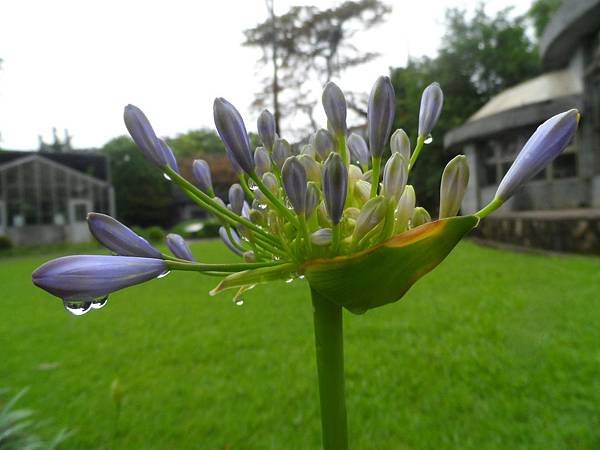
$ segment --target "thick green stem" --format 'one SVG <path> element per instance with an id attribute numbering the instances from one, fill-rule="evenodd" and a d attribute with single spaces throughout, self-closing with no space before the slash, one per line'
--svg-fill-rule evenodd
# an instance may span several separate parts
<path id="1" fill-rule="evenodd" d="M 344 384 L 343 324 L 342 317 L 342 308 L 321 296 L 315 290 L 311 290 L 314 315 L 315 340 L 321 412 L 323 450 L 348 450 L 346 410 Z"/>
<path id="2" fill-rule="evenodd" d="M 505 202 L 502 199 L 495 197 L 489 204 L 476 213 L 474 215 L 481 219 L 482 219 L 486 217 L 501 206 Z"/>

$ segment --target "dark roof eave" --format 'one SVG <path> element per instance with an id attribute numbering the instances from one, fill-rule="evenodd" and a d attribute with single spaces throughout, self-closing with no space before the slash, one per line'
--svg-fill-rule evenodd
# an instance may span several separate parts
<path id="1" fill-rule="evenodd" d="M 552 99 L 554 100 L 531 104 L 499 112 L 493 115 L 482 118 L 471 122 L 466 123 L 460 127 L 455 128 L 446 133 L 444 137 L 444 147 L 447 149 L 456 145 L 472 140 L 499 133 L 505 130 L 514 129 L 530 125 L 537 125 L 552 116 L 566 110 L 573 108 L 577 108 L 581 109 L 582 99 L 580 95 L 571 95 Z"/>
<path id="2" fill-rule="evenodd" d="M 566 0 L 554 15 L 546 27 L 540 41 L 539 47 L 543 66 L 547 69 L 557 69 L 565 66 L 569 61 L 579 41 L 585 36 L 597 30 L 600 25 L 600 0 Z"/>

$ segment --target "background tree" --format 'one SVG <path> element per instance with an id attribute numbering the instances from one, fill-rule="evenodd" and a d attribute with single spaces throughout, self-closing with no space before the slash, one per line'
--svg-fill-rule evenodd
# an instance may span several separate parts
<path id="1" fill-rule="evenodd" d="M 186 133 L 179 134 L 174 138 L 167 139 L 168 143 L 178 158 L 192 157 L 197 158 L 207 154 L 214 155 L 225 155 L 225 149 L 222 142 L 218 136 L 214 131 L 207 129 L 202 129 L 198 130 L 193 130 Z"/>
<path id="2" fill-rule="evenodd" d="M 246 39 L 244 45 L 262 49 L 261 64 L 272 66 L 272 74 L 263 79 L 263 88 L 256 96 L 254 106 L 261 109 L 268 105 L 273 111 L 279 131 L 281 124 L 281 118 L 300 112 L 307 116 L 312 128 L 317 128 L 312 114 L 318 98 L 317 94 L 310 91 L 310 80 L 321 85 L 344 70 L 372 60 L 378 54 L 370 52 L 363 52 L 350 44 L 350 40 L 357 32 L 364 31 L 383 21 L 390 8 L 378 0 L 367 0 L 347 1 L 338 6 L 321 10 L 314 6 L 295 6 L 283 15 L 275 15 L 273 0 L 268 0 L 267 7 L 269 14 L 267 20 L 245 31 Z"/>
<path id="3" fill-rule="evenodd" d="M 511 86 L 539 74 L 541 69 L 535 43 L 529 38 L 526 17 L 511 18 L 510 9 L 505 9 L 491 16 L 486 14 L 481 4 L 470 18 L 465 10 L 451 9 L 446 12 L 446 31 L 437 57 L 410 60 L 406 67 L 392 69 L 391 78 L 396 92 L 397 102 L 396 126 L 404 128 L 414 142 L 416 135 L 420 96 L 424 88 L 433 81 L 439 81 L 445 95 L 444 110 L 434 131 L 435 139 L 424 150 L 411 175 L 411 181 L 419 180 L 415 185 L 419 202 L 431 212 L 436 212 L 439 199 L 438 189 L 442 170 L 450 156 L 445 153 L 443 146 L 443 136 L 447 131 L 462 124 L 494 95 Z"/>
<path id="4" fill-rule="evenodd" d="M 562 0 L 535 0 L 527 13 L 532 22 L 537 40 L 541 37 L 547 24 L 548 24 L 552 16 L 562 4 Z"/>
<path id="5" fill-rule="evenodd" d="M 102 152 L 108 155 L 111 167 L 112 181 L 115 188 L 115 195 L 117 214 L 117 218 L 129 226 L 135 225 L 144 227 L 158 225 L 165 227 L 172 226 L 175 215 L 175 206 L 171 185 L 152 164 L 147 161 L 137 147 L 129 137 L 123 136 L 112 139 L 102 147 Z"/>

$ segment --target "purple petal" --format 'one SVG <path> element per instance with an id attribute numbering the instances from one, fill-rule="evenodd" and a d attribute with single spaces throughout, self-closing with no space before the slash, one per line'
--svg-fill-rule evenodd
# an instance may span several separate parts
<path id="1" fill-rule="evenodd" d="M 168 270 L 166 262 L 159 259 L 119 256 L 91 255 L 79 255 L 62 257 L 48 262 L 36 269 L 32 275 L 32 280 L 35 285 L 64 300 L 91 300 L 103 297 L 112 292 L 150 280 L 157 277 Z"/>
<path id="2" fill-rule="evenodd" d="M 99 213 L 89 213 L 87 217 L 88 225 L 91 233 L 99 243 L 108 249 L 121 256 L 135 256 L 162 259 L 161 253 L 151 245 L 147 241 L 132 230 L 115 219 L 107 215 Z"/>
<path id="3" fill-rule="evenodd" d="M 166 241 L 167 245 L 174 256 L 178 258 L 193 262 L 195 259 L 189 247 L 183 237 L 177 234 L 171 233 L 166 236 Z"/>

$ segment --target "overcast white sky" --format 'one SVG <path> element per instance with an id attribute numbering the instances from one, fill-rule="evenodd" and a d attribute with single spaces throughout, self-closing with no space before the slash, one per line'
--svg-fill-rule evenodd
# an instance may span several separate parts
<path id="1" fill-rule="evenodd" d="M 266 14 L 263 0 L 221 0 L 217 1 L 183 0 L 0 0 L 0 58 L 4 59 L 0 73 L 0 147 L 12 149 L 36 149 L 38 133 L 50 140 L 52 126 L 70 131 L 76 148 L 100 146 L 111 138 L 125 133 L 121 109 L 129 102 L 144 109 L 160 136 L 172 135 L 192 129 L 212 126 L 212 102 L 215 96 L 224 96 L 237 106 L 245 117 L 250 131 L 254 129 L 256 113 L 249 108 L 254 92 L 258 89 L 257 50 L 241 47 L 244 30 L 263 20 Z M 357 37 L 356 43 L 361 49 L 378 51 L 383 55 L 374 62 L 346 72 L 339 84 L 344 89 L 368 92 L 377 75 L 388 73 L 388 67 L 404 65 L 408 56 L 434 55 L 440 41 L 444 10 L 448 7 L 474 8 L 478 0 L 446 0 L 388 1 L 394 9 L 385 25 Z M 532 0 L 487 0 L 488 12 L 514 5 L 516 14 L 526 11 Z M 276 0 L 276 12 L 284 12 L 290 5 L 312 3 L 299 0 Z M 342 1 L 321 0 L 311 2 L 323 8 Z"/>

